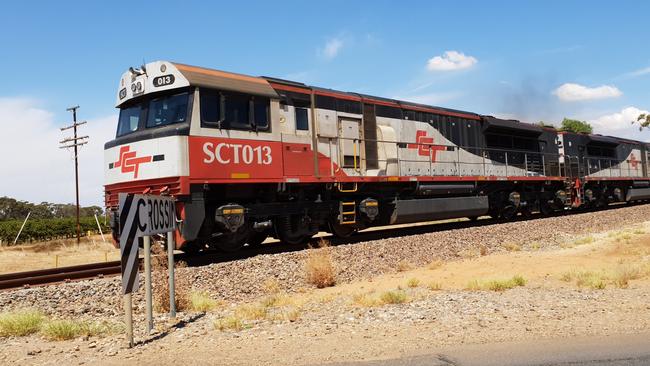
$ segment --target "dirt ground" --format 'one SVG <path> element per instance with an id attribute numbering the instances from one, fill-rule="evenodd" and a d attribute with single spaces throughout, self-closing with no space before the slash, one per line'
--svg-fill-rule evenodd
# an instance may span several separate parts
<path id="1" fill-rule="evenodd" d="M 301 365 L 360 360 L 385 359 L 426 353 L 437 347 L 512 341 L 643 333 L 650 330 L 650 228 L 650 222 L 598 234 L 577 237 L 553 249 L 521 251 L 515 246 L 508 252 L 482 256 L 478 252 L 458 261 L 436 262 L 421 268 L 409 268 L 406 264 L 403 271 L 366 280 L 295 294 L 282 294 L 282 303 L 300 311 L 292 320 L 263 318 L 243 322 L 240 330 L 220 330 L 215 326 L 242 304 L 222 304 L 207 313 L 183 317 L 181 322 L 168 321 L 163 314 L 157 318 L 158 330 L 150 336 L 138 334 L 138 346 L 126 350 L 123 336 L 117 335 L 102 339 L 81 339 L 52 343 L 37 336 L 0 340 L 0 363 L 39 364 L 172 364 L 181 361 L 188 364 L 281 365 Z M 526 279 L 526 285 L 503 291 L 471 290 L 467 286 L 474 281 L 505 280 L 517 275 Z M 359 299 L 377 296 L 388 291 L 403 291 L 408 297 L 402 304 L 372 304 Z M 589 281 L 580 283 L 580 273 L 588 275 Z"/>
<path id="2" fill-rule="evenodd" d="M 110 242 L 110 236 L 106 235 L 104 243 L 100 235 L 81 237 L 81 241 L 78 246 L 75 239 L 66 239 L 12 246 L 0 246 L 0 273 L 8 273 L 60 267 L 99 262 L 119 260 L 119 251 Z"/>

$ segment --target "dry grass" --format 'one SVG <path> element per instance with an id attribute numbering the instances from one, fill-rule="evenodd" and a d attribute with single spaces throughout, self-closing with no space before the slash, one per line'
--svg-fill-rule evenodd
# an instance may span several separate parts
<path id="1" fill-rule="evenodd" d="M 261 304 L 242 304 L 235 309 L 234 313 L 237 318 L 248 320 L 262 320 L 267 318 L 268 314 L 268 307 Z"/>
<path id="2" fill-rule="evenodd" d="M 263 285 L 263 289 L 266 294 L 276 294 L 280 292 L 280 284 L 278 280 L 274 278 L 269 278 L 264 281 Z"/>
<path id="3" fill-rule="evenodd" d="M 379 298 L 383 304 L 399 304 L 404 303 L 408 301 L 408 298 L 405 292 L 397 290 L 395 291 L 387 291 L 381 294 Z"/>
<path id="4" fill-rule="evenodd" d="M 412 264 L 409 261 L 405 260 L 400 260 L 397 264 L 396 268 L 398 272 L 405 272 L 410 270 L 414 268 Z"/>
<path id="5" fill-rule="evenodd" d="M 439 282 L 431 282 L 427 284 L 427 288 L 432 291 L 438 291 L 442 290 L 442 284 Z"/>
<path id="6" fill-rule="evenodd" d="M 207 312 L 213 310 L 219 306 L 219 304 L 216 300 L 212 299 L 208 293 L 203 291 L 199 292 L 195 291 L 190 294 L 189 305 L 189 309 L 196 312 Z"/>
<path id="7" fill-rule="evenodd" d="M 509 279 L 494 279 L 485 281 L 473 280 L 468 283 L 466 287 L 467 290 L 474 291 L 486 290 L 499 292 L 518 287 L 526 285 L 527 281 L 526 279 L 519 275 L 516 275 Z"/>
<path id="8" fill-rule="evenodd" d="M 437 259 L 432 261 L 427 265 L 427 267 L 428 269 L 433 270 L 437 269 L 443 266 L 445 262 L 439 259 Z"/>
<path id="9" fill-rule="evenodd" d="M 152 281 L 154 308 L 157 312 L 162 313 L 169 312 L 169 308 L 170 300 L 169 295 L 168 272 L 168 265 L 166 252 L 162 246 L 152 243 Z M 192 281 L 186 274 L 186 272 L 177 270 L 186 267 L 185 262 L 177 262 L 175 265 L 175 304 L 177 312 L 189 309 L 191 310 L 193 306 L 192 301 Z"/>
<path id="10" fill-rule="evenodd" d="M 372 307 L 379 306 L 381 301 L 371 294 L 367 293 L 363 293 L 361 294 L 357 294 L 353 295 L 352 300 L 353 304 L 354 304 L 361 307 Z"/>
<path id="11" fill-rule="evenodd" d="M 519 244 L 512 242 L 505 242 L 507 243 L 503 243 L 502 246 L 503 248 L 510 252 L 516 252 L 521 251 L 521 247 Z"/>
<path id="12" fill-rule="evenodd" d="M 421 282 L 420 281 L 419 279 L 415 278 L 411 278 L 407 280 L 407 286 L 411 288 L 415 288 L 419 286 Z"/>
<path id="13" fill-rule="evenodd" d="M 214 321 L 214 326 L 216 330 L 222 331 L 231 330 L 238 331 L 242 330 L 245 326 L 244 322 L 236 316 L 228 316 L 230 317 L 219 318 Z"/>
<path id="14" fill-rule="evenodd" d="M 20 310 L 22 311 L 17 311 L 0 314 L 0 337 L 20 336 L 24 336 L 35 333 L 39 331 L 44 320 L 44 317 L 42 313 L 36 310 Z"/>
<path id="15" fill-rule="evenodd" d="M 110 234 L 107 234 L 105 244 L 99 235 L 81 238 L 81 242 L 78 246 L 75 239 L 63 239 L 13 246 L 0 246 L 0 273 L 7 273 L 42 269 L 75 265 L 100 262 L 119 260 L 119 250 L 113 247 L 110 241 Z"/>
<path id="16" fill-rule="evenodd" d="M 324 247 L 319 249 L 310 249 L 304 266 L 307 282 L 314 285 L 318 288 L 322 288 L 334 286 L 336 283 L 336 269 L 329 248 Z"/>
<path id="17" fill-rule="evenodd" d="M 479 247 L 479 252 L 480 256 L 486 256 L 488 253 L 488 249 L 486 245 L 480 244 Z"/>
<path id="18" fill-rule="evenodd" d="M 576 285 L 580 287 L 585 287 L 593 289 L 605 289 L 607 284 L 608 278 L 607 274 L 603 271 L 598 272 L 594 271 L 583 271 L 571 270 L 573 271 L 565 272 L 560 278 L 562 281 L 571 282 L 575 281 Z"/>

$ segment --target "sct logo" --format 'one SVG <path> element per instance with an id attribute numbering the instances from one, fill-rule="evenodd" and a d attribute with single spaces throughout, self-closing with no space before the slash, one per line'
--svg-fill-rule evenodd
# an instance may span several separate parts
<path id="1" fill-rule="evenodd" d="M 436 163 L 436 155 L 437 151 L 446 151 L 448 147 L 439 145 L 433 145 L 434 141 L 433 137 L 428 137 L 426 130 L 416 130 L 416 144 L 408 144 L 407 147 L 409 149 L 417 150 L 419 156 L 431 156 L 431 161 Z"/>
<path id="2" fill-rule="evenodd" d="M 205 155 L 204 160 L 203 158 L 204 163 L 211 163 L 215 161 L 221 164 L 238 164 L 242 163 L 248 165 L 254 164 L 261 165 L 272 165 L 272 150 L 270 146 L 254 146 L 243 144 L 239 144 L 219 143 L 215 146 L 212 142 L 206 142 L 203 146 L 203 151 Z"/>
<path id="3" fill-rule="evenodd" d="M 121 173 L 126 173 L 133 172 L 133 178 L 136 179 L 138 178 L 138 173 L 140 164 L 148 163 L 153 160 L 153 156 L 145 156 L 137 157 L 136 151 L 130 151 L 130 146 L 122 146 L 120 149 L 118 161 L 114 162 L 109 168 L 121 168 Z"/>

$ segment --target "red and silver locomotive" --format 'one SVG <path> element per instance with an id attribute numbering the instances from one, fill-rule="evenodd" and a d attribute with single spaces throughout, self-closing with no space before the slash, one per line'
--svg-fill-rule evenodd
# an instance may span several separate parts
<path id="1" fill-rule="evenodd" d="M 650 198 L 648 171 L 648 147 L 640 142 L 596 135 L 560 133 L 553 129 L 456 110 L 321 88 L 269 77 L 254 77 L 158 60 L 127 72 L 121 77 L 117 100 L 120 115 L 115 139 L 105 144 L 106 206 L 112 212 L 114 232 L 119 232 L 116 215 L 117 197 L 119 192 L 164 194 L 176 197 L 178 219 L 182 221 L 176 234 L 177 247 L 192 252 L 209 246 L 232 252 L 246 245 L 256 246 L 270 235 L 288 243 L 302 243 L 321 230 L 342 237 L 371 226 L 486 215 L 508 219 L 535 211 L 545 212 Z"/>

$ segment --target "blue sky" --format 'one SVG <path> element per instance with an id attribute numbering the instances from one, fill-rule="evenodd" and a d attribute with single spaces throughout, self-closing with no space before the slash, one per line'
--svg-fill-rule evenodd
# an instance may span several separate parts
<path id="1" fill-rule="evenodd" d="M 468 1 L 446 2 L 415 1 L 241 2 L 207 3 L 196 1 L 170 2 L 83 2 L 24 1 L 4 3 L 0 16 L 0 65 L 5 72 L 0 83 L 0 123 L 8 125 L 28 115 L 34 118 L 33 143 L 37 145 L 41 134 L 70 120 L 64 109 L 71 104 L 81 104 L 80 117 L 94 123 L 92 139 L 109 140 L 117 111 L 113 108 L 118 79 L 127 68 L 148 61 L 162 59 L 256 75 L 265 75 L 288 78 L 324 87 L 406 99 L 535 122 L 541 120 L 558 123 L 564 116 L 590 120 L 600 132 L 646 139 L 650 136 L 628 125 L 633 114 L 650 109 L 650 52 L 647 19 L 650 3 L 642 1 L 601 2 L 597 1 Z M 22 183 L 0 183 L 0 194 L 22 195 L 24 199 L 66 200 L 68 192 L 35 193 Z M 97 185 L 101 185 L 100 167 L 83 172 L 92 177 L 83 199 L 96 203 Z M 101 166 L 101 142 L 90 146 L 86 164 Z M 35 159 L 18 163 L 25 171 Z M 54 151 L 56 142 L 46 148 Z"/>

